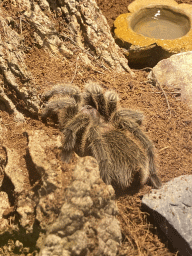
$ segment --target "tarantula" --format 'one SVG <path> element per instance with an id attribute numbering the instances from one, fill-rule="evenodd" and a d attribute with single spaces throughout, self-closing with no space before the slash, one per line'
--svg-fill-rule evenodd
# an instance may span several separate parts
<path id="1" fill-rule="evenodd" d="M 78 155 L 83 156 L 89 155 L 95 157 L 99 165 L 100 174 L 105 183 L 110 184 L 115 184 L 124 189 L 130 186 L 136 174 L 139 174 L 139 181 L 142 186 L 149 180 L 153 187 L 158 188 L 161 186 L 161 182 L 156 173 L 154 154 L 154 148 L 152 143 L 140 128 L 143 118 L 142 113 L 125 108 L 120 107 L 118 95 L 114 91 L 110 91 L 103 92 L 103 89 L 98 83 L 90 82 L 85 85 L 83 92 L 76 86 L 65 84 L 57 86 L 43 95 L 43 100 L 48 102 L 43 107 L 41 115 L 43 121 L 48 117 L 56 115 L 59 123 L 60 129 L 63 134 L 63 141 L 62 156 L 65 161 L 69 160 L 72 152 L 75 151 Z"/>

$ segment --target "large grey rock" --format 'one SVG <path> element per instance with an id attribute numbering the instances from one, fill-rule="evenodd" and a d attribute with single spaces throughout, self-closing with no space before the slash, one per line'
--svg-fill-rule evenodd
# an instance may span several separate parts
<path id="1" fill-rule="evenodd" d="M 167 86 L 173 89 L 173 93 L 176 95 L 181 97 L 181 100 L 185 102 L 192 108 L 192 52 L 190 51 L 191 52 L 187 52 L 176 54 L 167 59 L 165 59 L 161 61 L 154 67 L 149 75 L 149 79 L 150 79 L 155 83 L 158 85 L 163 86 Z"/>
<path id="2" fill-rule="evenodd" d="M 147 194 L 142 198 L 142 203 L 152 214 L 156 222 L 171 242 L 174 247 L 184 256 L 192 256 L 192 175 L 183 175 L 172 180 L 163 185 L 162 189 L 154 190 L 149 194 Z"/>
<path id="3" fill-rule="evenodd" d="M 95 256 L 98 255 L 115 256 L 117 252 L 117 249 L 121 241 L 121 232 L 118 220 L 116 219 L 117 207 L 114 199 L 115 195 L 114 189 L 109 185 L 107 185 L 101 180 L 98 165 L 95 159 L 91 157 L 87 157 L 83 158 L 80 158 L 76 167 L 73 173 L 73 181 L 66 191 L 65 201 L 62 207 L 58 218 L 49 229 L 44 242 L 41 248 L 40 256 L 73 255 L 91 255 Z"/>

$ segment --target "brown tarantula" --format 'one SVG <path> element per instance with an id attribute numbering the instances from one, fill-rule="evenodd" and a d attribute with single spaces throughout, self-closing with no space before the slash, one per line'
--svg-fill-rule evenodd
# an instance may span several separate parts
<path id="1" fill-rule="evenodd" d="M 120 108 L 118 96 L 114 91 L 107 91 L 104 93 L 102 87 L 96 83 L 90 82 L 85 85 L 84 91 L 82 93 L 78 87 L 68 84 L 58 85 L 43 95 L 43 100 L 47 102 L 42 110 L 41 116 L 45 121 L 48 116 L 57 115 L 60 127 L 63 134 L 63 144 L 62 155 L 64 160 L 68 161 L 72 152 L 75 151 L 78 155 L 83 156 L 90 155 L 96 158 L 98 162 L 101 176 L 105 183 L 110 184 L 115 184 L 124 189 L 130 186 L 137 172 L 140 178 L 140 184 L 142 185 L 149 181 L 153 187 L 157 188 L 161 186 L 161 182 L 156 173 L 154 158 L 154 148 L 152 143 L 141 129 L 140 125 L 142 124 L 143 117 L 142 113 L 125 108 Z"/>

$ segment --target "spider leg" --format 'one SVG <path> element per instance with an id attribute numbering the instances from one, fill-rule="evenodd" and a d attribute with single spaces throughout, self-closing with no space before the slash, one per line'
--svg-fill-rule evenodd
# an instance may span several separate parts
<path id="1" fill-rule="evenodd" d="M 61 131 L 64 129 L 69 119 L 70 121 L 78 112 L 78 106 L 74 101 L 74 99 L 70 98 L 67 99 L 69 100 L 65 100 L 66 105 L 58 111 L 58 115 L 59 127 Z"/>
<path id="2" fill-rule="evenodd" d="M 161 182 L 158 176 L 157 176 L 155 163 L 154 158 L 154 148 L 153 144 L 142 131 L 139 126 L 138 122 L 135 121 L 135 119 L 131 119 L 129 114 L 126 118 L 125 112 L 124 114 L 123 112 L 123 116 L 121 111 L 117 111 L 114 115 L 112 121 L 114 124 L 116 126 L 121 129 L 125 129 L 134 134 L 135 137 L 140 141 L 147 153 L 147 154 L 149 161 L 149 170 L 150 176 L 149 174 L 150 181 L 153 187 L 158 188 L 161 186 Z M 145 182 L 146 176 L 144 172 L 143 174 L 141 174 L 143 181 L 141 179 L 141 183 Z"/>
<path id="3" fill-rule="evenodd" d="M 45 102 L 42 108 L 41 115 L 43 121 L 45 121 L 48 116 L 52 117 L 56 115 L 57 116 L 60 110 L 70 105 L 76 105 L 80 103 L 82 99 L 81 93 L 79 88 L 77 86 L 73 86 L 69 84 L 59 84 L 61 85 L 56 85 L 52 90 L 45 92 L 42 96 L 42 100 Z"/>
<path id="4" fill-rule="evenodd" d="M 57 97 L 57 99 L 54 99 L 45 104 L 46 105 L 42 108 L 41 115 L 42 120 L 45 121 L 48 116 L 58 115 L 59 111 L 62 109 L 68 108 L 68 107 L 72 109 L 76 109 L 78 108 L 76 102 L 73 98 L 67 97 Z"/>
<path id="5" fill-rule="evenodd" d="M 80 113 L 79 113 L 64 125 L 63 126 L 61 129 L 62 132 L 64 136 L 63 137 L 62 144 L 63 142 L 62 156 L 62 160 L 67 161 L 68 161 L 71 154 L 74 149 L 75 146 L 77 141 L 77 134 L 80 130 L 89 125 L 90 119 L 91 118 L 87 115 Z"/>
<path id="6" fill-rule="evenodd" d="M 138 125 L 142 125 L 143 119 L 143 113 L 132 110 L 127 109 L 127 111 L 125 108 L 126 115 L 127 117 L 133 119 Z"/>
<path id="7" fill-rule="evenodd" d="M 100 175 L 103 180 L 106 184 L 111 184 L 112 179 L 110 174 L 112 166 L 111 167 L 111 163 L 108 146 L 98 127 L 98 126 L 89 125 L 89 131 L 87 131 L 85 140 L 87 140 L 92 153 L 92 156 L 95 157 L 98 162 L 99 165 Z"/>
<path id="8" fill-rule="evenodd" d="M 116 115 L 116 117 L 113 117 L 116 119 L 117 117 L 117 119 L 121 117 L 122 120 L 122 118 L 129 119 L 130 119 L 137 123 L 139 125 L 141 125 L 143 121 L 143 113 L 141 112 L 137 112 L 137 111 L 124 108 L 125 109 L 121 109 L 119 110 L 115 113 Z"/>
<path id="9" fill-rule="evenodd" d="M 117 110 L 118 106 L 119 98 L 116 92 L 114 91 L 106 91 L 104 95 L 106 99 L 107 110 L 108 118 L 110 118 Z M 122 116 L 120 117 L 130 118 L 140 125 L 142 124 L 143 118 L 143 114 L 141 112 L 133 111 L 135 110 L 126 109 L 122 109 L 118 111 L 118 114 Z"/>
<path id="10" fill-rule="evenodd" d="M 105 116 L 106 114 L 106 101 L 104 96 L 102 87 L 98 84 L 93 82 L 90 82 L 85 85 L 85 86 L 83 98 L 84 100 L 84 105 L 90 105 L 97 109 L 101 115 Z"/>
<path id="11" fill-rule="evenodd" d="M 117 107 L 119 99 L 117 93 L 113 91 L 106 91 L 104 95 L 106 99 L 107 119 L 109 119 L 114 112 L 117 111 Z"/>
<path id="12" fill-rule="evenodd" d="M 42 96 L 42 100 L 44 101 L 48 101 L 52 96 L 57 95 L 67 95 L 74 98 L 77 103 L 81 101 L 81 94 L 80 89 L 76 86 L 69 84 L 59 84 L 55 86 L 49 91 L 45 92 Z"/>

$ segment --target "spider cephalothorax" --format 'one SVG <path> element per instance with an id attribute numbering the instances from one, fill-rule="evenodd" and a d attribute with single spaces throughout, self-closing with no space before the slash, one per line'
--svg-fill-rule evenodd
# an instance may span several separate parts
<path id="1" fill-rule="evenodd" d="M 84 91 L 82 93 L 78 87 L 71 85 L 59 85 L 43 95 L 44 101 L 47 101 L 42 111 L 42 118 L 45 119 L 49 116 L 57 115 L 60 127 L 63 134 L 63 146 L 62 153 L 63 159 L 67 161 L 73 151 L 82 156 L 90 155 L 96 158 L 98 162 L 102 179 L 108 184 L 112 183 L 122 187 L 123 189 L 129 187 L 137 173 L 139 174 L 140 182 L 143 186 L 148 180 L 156 188 L 161 187 L 161 182 L 156 173 L 154 154 L 154 148 L 152 143 L 141 129 L 140 125 L 142 124 L 143 117 L 142 113 L 132 110 L 120 107 L 118 95 L 113 91 L 107 91 L 104 93 L 102 87 L 96 83 L 90 82 L 85 85 Z"/>

